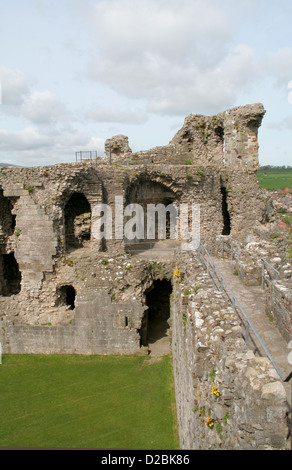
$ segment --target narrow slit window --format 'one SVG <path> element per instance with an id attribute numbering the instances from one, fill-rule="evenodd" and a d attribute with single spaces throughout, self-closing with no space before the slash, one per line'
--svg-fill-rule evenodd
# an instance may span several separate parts
<path id="1" fill-rule="evenodd" d="M 231 225 L 230 214 L 228 209 L 227 196 L 227 191 L 225 187 L 221 187 L 222 201 L 222 210 L 223 222 L 223 226 L 222 235 L 230 235 L 231 229 Z"/>

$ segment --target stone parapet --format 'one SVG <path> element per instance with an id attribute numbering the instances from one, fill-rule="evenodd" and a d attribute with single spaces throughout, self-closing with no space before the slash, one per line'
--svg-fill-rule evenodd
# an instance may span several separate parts
<path id="1" fill-rule="evenodd" d="M 292 340 L 292 278 L 284 281 L 272 281 L 270 286 L 267 290 L 266 299 L 266 308 L 267 312 L 272 318 L 275 322 L 280 332 L 287 342 L 287 343 Z"/>

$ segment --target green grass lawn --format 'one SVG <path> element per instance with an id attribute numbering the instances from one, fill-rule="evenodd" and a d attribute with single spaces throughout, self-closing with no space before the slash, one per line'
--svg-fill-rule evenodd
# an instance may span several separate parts
<path id="1" fill-rule="evenodd" d="M 25 447 L 33 447 L 131 449 L 178 449 L 172 363 L 172 356 L 166 356 L 159 362 L 150 364 L 146 357 L 134 356 L 119 357 L 103 356 L 54 355 L 50 356 L 36 355 L 4 355 L 0 369 L 0 446 Z"/>
<path id="2" fill-rule="evenodd" d="M 266 189 L 269 190 L 292 188 L 292 169 L 272 168 L 268 169 L 261 169 L 257 171 L 258 176 L 258 180 L 261 186 Z"/>

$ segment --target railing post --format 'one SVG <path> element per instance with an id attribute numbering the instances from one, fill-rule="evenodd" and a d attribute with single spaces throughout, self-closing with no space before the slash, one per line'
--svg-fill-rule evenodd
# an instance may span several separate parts
<path id="1" fill-rule="evenodd" d="M 220 280 L 220 287 L 222 293 L 223 291 L 223 278 L 221 275 Z"/>
<path id="2" fill-rule="evenodd" d="M 249 324 L 247 321 L 246 326 L 246 334 L 245 341 L 248 348 L 249 348 Z"/>
<path id="3" fill-rule="evenodd" d="M 264 260 L 262 258 L 261 262 L 262 260 L 262 284 L 261 286 L 264 291 L 264 276 L 265 278 L 264 272 L 265 268 L 264 264 Z"/>

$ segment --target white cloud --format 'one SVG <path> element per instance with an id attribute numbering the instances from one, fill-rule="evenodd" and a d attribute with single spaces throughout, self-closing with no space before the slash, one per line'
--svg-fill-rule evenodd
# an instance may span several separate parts
<path id="1" fill-rule="evenodd" d="M 39 133 L 37 129 L 32 127 L 28 127 L 18 131 L 8 131 L 5 129 L 0 129 L 0 150 L 9 151 L 14 150 L 12 151 L 32 150 L 36 150 L 50 146 L 51 142 L 50 136 L 43 135 Z"/>
<path id="2" fill-rule="evenodd" d="M 292 47 L 285 47 L 268 52 L 256 50 L 253 41 L 236 43 L 237 33 L 245 19 L 252 20 L 251 10 L 254 4 L 249 0 L 243 0 L 236 2 L 228 0 L 156 0 L 100 0 L 95 4 L 93 18 L 98 47 L 95 59 L 91 61 L 89 73 L 94 80 L 108 85 L 117 92 L 131 99 L 146 99 L 148 112 L 185 115 L 191 112 L 213 112 L 233 106 L 239 96 L 256 90 L 260 85 L 260 80 L 271 77 L 276 86 L 282 86 L 292 79 Z M 256 14 L 260 15 L 261 2 L 256 4 Z M 244 36 L 248 39 L 248 31 Z"/>
<path id="3" fill-rule="evenodd" d="M 133 124 L 141 124 L 146 122 L 148 118 L 146 112 L 142 110 L 137 110 L 133 111 L 130 109 L 113 108 L 109 107 L 102 107 L 94 106 L 87 112 L 87 118 L 94 121 L 101 122 L 111 122 Z"/>
<path id="4" fill-rule="evenodd" d="M 0 130 L 0 142 L 1 160 L 17 163 L 24 158 L 28 162 L 39 164 L 40 160 L 48 161 L 61 155 L 71 155 L 71 162 L 74 158 L 74 152 L 76 147 L 88 145 L 90 137 L 71 127 L 75 117 L 58 98 L 55 94 L 47 90 L 37 91 L 32 89 L 34 82 L 28 79 L 26 75 L 18 70 L 0 67 L 0 79 L 2 87 L 2 102 L 0 110 L 7 127 Z M 18 119 L 17 130 L 9 130 L 9 121 Z"/>
<path id="5" fill-rule="evenodd" d="M 147 98 L 149 111 L 184 114 L 194 111 L 195 106 L 202 106 L 206 109 L 211 105 L 215 108 L 232 103 L 240 87 L 249 86 L 256 69 L 253 50 L 245 46 L 234 46 L 233 39 L 237 26 L 232 8 L 223 8 L 230 5 L 228 0 L 219 3 L 212 0 L 177 1 L 137 0 L 104 0 L 96 3 L 94 19 L 99 48 L 99 54 L 91 65 L 90 72 L 92 78 L 108 84 L 114 89 L 131 98 Z"/>
<path id="6" fill-rule="evenodd" d="M 104 139 L 92 137 L 71 127 L 65 130 L 45 132 L 36 127 L 28 127 L 18 131 L 8 131 L 5 129 L 0 129 L 0 143 L 1 161 L 13 164 L 22 164 L 25 159 L 26 165 L 47 165 L 66 161 L 71 162 L 75 161 L 75 151 L 97 150 L 98 155 L 104 155 Z"/>
<path id="7" fill-rule="evenodd" d="M 0 79 L 2 94 L 1 112 L 8 115 L 27 119 L 32 123 L 41 125 L 54 123 L 58 120 L 63 120 L 72 119 L 72 116 L 66 108 L 66 107 L 58 98 L 55 94 L 47 90 L 41 91 L 32 90 L 36 82 L 27 77 L 24 73 L 19 70 L 11 69 L 4 67 L 0 67 Z"/>
<path id="8" fill-rule="evenodd" d="M 239 46 L 234 52 L 228 55 L 224 61 L 217 67 L 211 70 L 200 70 L 194 64 L 190 73 L 187 77 L 183 77 L 183 73 L 180 81 L 174 86 L 169 86 L 157 88 L 150 96 L 149 103 L 149 110 L 155 112 L 159 112 L 171 114 L 179 113 L 184 114 L 194 112 L 198 109 L 203 109 L 207 112 L 217 112 L 227 107 L 232 106 L 236 98 L 238 90 L 246 89 L 252 85 L 258 73 L 253 50 L 244 46 Z"/>
<path id="9" fill-rule="evenodd" d="M 2 91 L 2 105 L 6 107 L 7 106 L 15 106 L 20 105 L 23 101 L 25 94 L 29 93 L 30 85 L 29 81 L 25 74 L 19 70 L 11 69 L 6 67 L 0 66 L 0 79 Z"/>
<path id="10" fill-rule="evenodd" d="M 22 115 L 33 122 L 39 124 L 48 124 L 53 122 L 59 119 L 63 119 L 69 117 L 69 114 L 65 107 L 58 99 L 55 94 L 54 94 L 49 91 L 33 91 L 32 93 L 26 96 L 24 100 L 20 112 L 21 110 Z"/>
<path id="11" fill-rule="evenodd" d="M 179 1 L 163 0 L 103 0 L 96 3 L 94 19 L 100 49 L 104 58 L 109 57 L 119 62 L 131 59 L 139 62 L 145 55 L 162 57 L 187 63 L 188 59 L 195 56 L 205 64 L 210 60 L 220 61 L 220 57 L 235 30 L 235 26 L 231 22 L 230 12 L 221 7 L 223 3 L 212 0 L 183 0 Z"/>
<path id="12" fill-rule="evenodd" d="M 276 51 L 268 52 L 263 56 L 261 61 L 262 73 L 266 75 L 274 78 L 275 85 L 280 87 L 284 86 L 287 87 L 289 82 L 292 80 L 292 47 L 283 47 Z"/>

